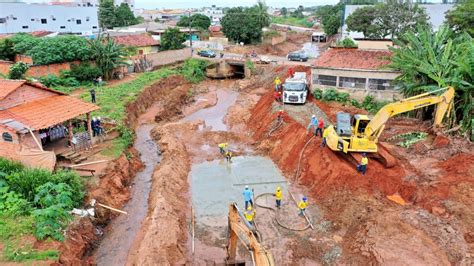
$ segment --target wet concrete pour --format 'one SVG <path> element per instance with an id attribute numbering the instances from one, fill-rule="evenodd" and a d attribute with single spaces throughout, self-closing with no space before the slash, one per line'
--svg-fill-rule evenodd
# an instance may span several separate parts
<path id="1" fill-rule="evenodd" d="M 150 131 L 156 126 L 152 123 L 149 124 L 145 123 L 139 126 L 136 130 L 136 138 L 134 146 L 140 153 L 141 160 L 145 166 L 144 170 L 137 174 L 134 180 L 134 184 L 131 191 L 131 197 L 123 209 L 129 215 L 120 215 L 109 225 L 110 231 L 106 233 L 105 238 L 101 241 L 101 245 L 96 249 L 95 256 L 97 265 L 125 265 L 128 253 L 141 226 L 146 216 L 148 209 L 148 197 L 150 192 L 152 175 L 156 165 L 160 160 L 160 156 L 158 156 L 158 149 L 156 144 L 150 136 Z"/>
<path id="2" fill-rule="evenodd" d="M 286 180 L 280 171 L 273 162 L 268 158 L 257 156 L 242 156 L 233 158 L 231 163 L 228 163 L 224 160 L 216 160 L 193 165 L 190 174 L 190 179 L 193 205 L 198 223 L 202 223 L 209 226 L 226 225 L 227 221 L 228 207 L 230 203 L 236 202 L 241 209 L 243 208 L 243 199 L 242 192 L 247 184 L 253 190 L 256 197 L 259 194 L 273 192 L 277 186 L 281 186 L 286 191 Z"/>

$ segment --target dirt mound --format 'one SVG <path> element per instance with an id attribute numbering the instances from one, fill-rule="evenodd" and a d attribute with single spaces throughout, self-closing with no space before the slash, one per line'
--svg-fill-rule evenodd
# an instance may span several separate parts
<path id="1" fill-rule="evenodd" d="M 165 265 L 183 264 L 186 262 L 185 247 L 187 236 L 186 219 L 187 201 L 182 199 L 187 197 L 188 186 L 187 179 L 189 168 L 189 159 L 185 147 L 181 141 L 175 138 L 173 124 L 156 129 L 153 134 L 163 151 L 162 159 L 153 176 L 153 182 L 152 189 L 149 200 L 149 212 L 147 218 L 141 228 L 127 259 L 127 265 L 150 265 L 154 264 Z"/>

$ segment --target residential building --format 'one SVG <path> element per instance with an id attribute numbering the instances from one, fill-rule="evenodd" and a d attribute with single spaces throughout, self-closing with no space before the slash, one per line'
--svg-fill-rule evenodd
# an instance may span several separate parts
<path id="1" fill-rule="evenodd" d="M 429 22 L 435 31 L 444 23 L 445 19 L 445 13 L 453 8 L 455 6 L 452 4 L 420 4 L 421 7 L 425 8 L 427 14 L 429 18 Z M 348 36 L 352 38 L 364 38 L 363 32 L 356 32 L 348 31 L 346 21 L 347 17 L 359 8 L 366 6 L 367 5 L 345 5 L 344 20 L 344 24 L 342 28 L 343 35 Z"/>
<path id="2" fill-rule="evenodd" d="M 0 2 L 0 34 L 24 32 L 45 31 L 85 35 L 89 35 L 99 30 L 97 12 L 97 7 L 87 7 L 56 5 L 33 4 L 19 3 L 10 3 Z"/>
<path id="3" fill-rule="evenodd" d="M 143 17 L 146 21 L 157 21 L 155 20 L 164 21 L 172 20 L 176 21 L 180 19 L 180 18 L 184 16 L 188 16 L 189 12 L 187 10 L 181 9 L 135 9 L 134 12 L 135 16 L 139 16 Z"/>
<path id="4" fill-rule="evenodd" d="M 161 39 L 161 35 L 169 28 L 173 26 L 167 24 L 154 22 L 146 22 L 143 23 L 126 27 L 119 27 L 112 30 L 108 30 L 108 34 L 111 36 L 116 36 L 136 34 L 143 33 L 149 33 L 153 39 L 158 41 Z M 181 32 L 189 34 L 196 36 L 199 31 L 200 30 L 192 28 L 190 29 L 188 28 L 178 27 Z"/>
<path id="5" fill-rule="evenodd" d="M 99 109 L 98 106 L 67 95 L 61 92 L 49 89 L 38 83 L 31 83 L 24 80 L 0 80 L 0 156 L 19 161 L 30 167 L 39 167 L 53 170 L 56 162 L 56 147 L 66 148 L 66 143 L 80 144 L 79 136 L 85 135 L 90 143 L 92 138 L 91 117 L 91 112 Z M 73 122 L 80 121 L 80 127 L 85 121 L 87 126 L 87 132 L 73 134 Z M 77 137 L 74 142 L 73 137 Z"/>
<path id="6" fill-rule="evenodd" d="M 390 51 L 376 50 L 366 50 L 347 48 L 332 48 L 322 53 L 312 66 L 312 72 L 313 86 L 325 89 L 329 87 L 335 88 L 350 93 L 352 98 L 361 100 L 367 95 L 371 95 L 379 99 L 391 100 L 394 98 L 401 98 L 397 89 L 393 84 L 393 81 L 400 73 L 387 68 L 387 64 L 389 64 Z"/>
<path id="7" fill-rule="evenodd" d="M 159 42 L 146 33 L 142 33 L 144 34 L 139 34 L 119 36 L 112 36 L 115 42 L 116 43 L 121 44 L 128 47 L 135 47 L 137 50 L 137 54 L 140 55 L 150 54 L 159 50 Z"/>
<path id="8" fill-rule="evenodd" d="M 224 17 L 224 13 L 222 9 L 217 7 L 214 4 L 213 6 L 204 8 L 200 13 L 199 11 L 199 13 L 209 17 L 211 21 L 211 25 L 220 25 L 220 23 L 223 17 Z"/>
<path id="9" fill-rule="evenodd" d="M 47 2 L 48 4 L 59 5 L 79 6 L 86 7 L 98 7 L 100 1 L 98 0 L 54 0 L 56 1 L 51 1 Z M 129 5 L 129 7 L 133 9 L 135 5 L 135 0 L 114 0 L 114 5 L 119 7 L 121 3 L 125 3 Z"/>

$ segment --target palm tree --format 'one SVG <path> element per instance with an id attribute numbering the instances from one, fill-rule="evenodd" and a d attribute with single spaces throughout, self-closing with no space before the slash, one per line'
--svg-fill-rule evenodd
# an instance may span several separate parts
<path id="1" fill-rule="evenodd" d="M 271 21 L 270 15 L 268 13 L 268 7 L 263 0 L 259 0 L 255 6 L 253 7 L 255 11 L 255 13 L 257 17 L 258 24 L 259 24 L 261 28 L 269 26 Z"/>
<path id="2" fill-rule="evenodd" d="M 90 49 L 92 54 L 91 55 L 92 60 L 95 60 L 96 65 L 100 69 L 104 76 L 104 80 L 109 80 L 112 76 L 114 70 L 120 66 L 126 65 L 125 61 L 125 57 L 127 54 L 125 47 L 122 45 L 116 44 L 112 39 L 108 38 L 103 38 L 99 36 L 98 38 L 93 40 L 89 41 Z"/>
<path id="3" fill-rule="evenodd" d="M 436 33 L 430 28 L 419 28 L 416 33 L 410 32 L 404 35 L 403 41 L 395 41 L 396 46 L 390 49 L 393 53 L 389 67 L 396 70 L 400 70 L 401 74 L 397 79 L 405 96 L 411 96 L 432 90 L 441 87 L 453 86 L 456 90 L 455 107 L 456 105 L 456 116 L 464 129 L 468 129 L 471 125 L 470 113 L 473 107 L 472 102 L 472 93 L 474 90 L 474 43 L 472 38 L 467 34 L 453 34 L 452 30 L 447 27 L 442 27 Z"/>

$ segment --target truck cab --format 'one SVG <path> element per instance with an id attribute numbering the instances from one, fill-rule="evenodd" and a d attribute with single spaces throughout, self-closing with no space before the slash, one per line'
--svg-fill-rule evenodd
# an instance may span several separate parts
<path id="1" fill-rule="evenodd" d="M 287 78 L 283 86 L 283 103 L 292 103 L 305 104 L 308 92 L 308 83 L 305 72 L 296 72 L 293 78 Z"/>

